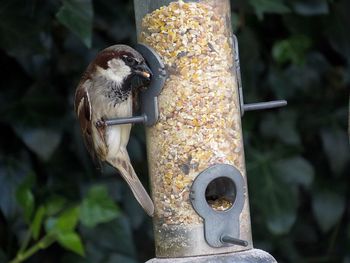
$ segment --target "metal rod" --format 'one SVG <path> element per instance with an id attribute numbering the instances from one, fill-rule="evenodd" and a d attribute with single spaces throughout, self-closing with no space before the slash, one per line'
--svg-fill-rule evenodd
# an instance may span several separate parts
<path id="1" fill-rule="evenodd" d="M 244 246 L 244 247 L 248 246 L 248 242 L 244 240 L 242 240 L 235 238 L 232 237 L 227 235 L 223 235 L 221 238 L 221 242 L 225 243 L 229 243 L 237 245 Z"/>
<path id="2" fill-rule="evenodd" d="M 146 114 L 141 116 L 137 116 L 122 118 L 106 120 L 105 123 L 107 126 L 118 125 L 124 124 L 137 123 L 142 123 L 146 122 L 147 118 Z"/>
<path id="3" fill-rule="evenodd" d="M 233 41 L 235 56 L 235 66 L 236 74 L 238 89 L 239 96 L 238 97 L 240 105 L 241 113 L 241 118 L 244 114 L 244 108 L 243 110 L 244 104 L 243 94 L 242 85 L 241 75 L 240 66 L 239 53 L 238 42 L 237 38 L 233 33 Z"/>
<path id="4" fill-rule="evenodd" d="M 244 111 L 249 111 L 258 110 L 269 109 L 273 108 L 282 107 L 287 105 L 287 101 L 285 100 L 277 100 L 275 101 L 266 102 L 254 103 L 244 104 Z"/>

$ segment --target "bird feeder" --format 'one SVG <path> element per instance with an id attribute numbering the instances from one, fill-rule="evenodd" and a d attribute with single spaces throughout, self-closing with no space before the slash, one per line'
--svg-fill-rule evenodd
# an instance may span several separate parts
<path id="1" fill-rule="evenodd" d="M 208 257 L 214 262 L 276 262 L 267 252 L 253 249 L 243 143 L 241 125 L 241 117 L 245 111 L 275 107 L 285 105 L 285 101 L 249 104 L 244 104 L 240 78 L 237 40 L 231 31 L 230 0 L 177 1 L 163 0 L 134 0 L 138 40 L 141 44 L 136 48 L 145 58 L 153 72 L 153 79 L 150 87 L 142 96 L 142 115 L 122 120 L 110 120 L 110 125 L 128 122 L 144 122 L 147 126 L 146 133 L 149 170 L 152 196 L 155 206 L 155 212 L 153 220 L 156 251 L 156 258 L 148 262 L 209 262 Z"/>

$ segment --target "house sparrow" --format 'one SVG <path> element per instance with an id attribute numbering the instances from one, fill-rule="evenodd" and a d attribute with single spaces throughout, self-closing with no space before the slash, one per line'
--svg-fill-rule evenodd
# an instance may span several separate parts
<path id="1" fill-rule="evenodd" d="M 82 77 L 75 94 L 75 111 L 79 120 L 84 141 L 91 156 L 96 160 L 106 162 L 118 170 L 131 189 L 135 197 L 148 215 L 152 216 L 154 212 L 154 204 L 138 178 L 131 164 L 126 147 L 130 136 L 131 124 L 127 124 L 111 126 L 105 125 L 105 120 L 114 118 L 127 117 L 131 117 L 133 109 L 133 91 L 146 87 L 150 83 L 151 75 L 151 71 L 147 66 L 143 57 L 137 51 L 126 45 L 114 45 L 101 51 L 90 64 Z"/>

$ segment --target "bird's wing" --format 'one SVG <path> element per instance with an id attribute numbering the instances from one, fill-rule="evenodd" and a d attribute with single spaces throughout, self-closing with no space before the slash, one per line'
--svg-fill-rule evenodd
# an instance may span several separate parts
<path id="1" fill-rule="evenodd" d="M 126 149 L 121 148 L 117 157 L 112 160 L 108 161 L 111 165 L 118 169 L 124 180 L 126 181 L 133 193 L 138 202 L 149 216 L 153 216 L 154 212 L 154 205 L 152 200 L 140 181 L 134 170 L 132 166 Z"/>
<path id="2" fill-rule="evenodd" d="M 78 87 L 75 94 L 75 111 L 78 117 L 84 141 L 87 148 L 90 154 L 96 162 L 98 159 L 94 148 L 92 124 L 92 107 L 90 98 L 88 88 L 91 84 L 91 81 L 87 79 L 87 80 L 81 82 Z"/>

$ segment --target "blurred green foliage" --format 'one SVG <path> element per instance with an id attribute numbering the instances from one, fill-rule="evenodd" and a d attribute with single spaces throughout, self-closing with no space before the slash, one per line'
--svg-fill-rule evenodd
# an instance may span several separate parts
<path id="1" fill-rule="evenodd" d="M 80 76 L 89 62 L 99 50 L 115 43 L 136 44 L 132 0 L 62 0 L 1 0 L 0 5 L 0 66 L 1 70 L 0 117 L 1 138 L 0 143 L 0 262 L 20 262 L 28 256 L 27 262 L 65 262 L 124 263 L 143 262 L 154 256 L 151 221 L 137 205 L 126 185 L 108 166 L 99 171 L 94 167 L 83 145 L 73 110 L 73 95 Z M 350 151 L 346 132 L 350 74 L 350 15 L 350 2 L 346 0 L 236 0 L 232 2 L 233 27 L 239 41 L 245 100 L 250 102 L 285 98 L 289 103 L 288 108 L 272 111 L 246 113 L 243 120 L 254 241 L 256 247 L 267 250 L 277 258 L 278 262 L 350 262 L 349 157 Z M 143 181 L 147 183 L 147 167 L 142 126 L 134 126 L 129 145 L 129 151 L 136 170 Z"/>

